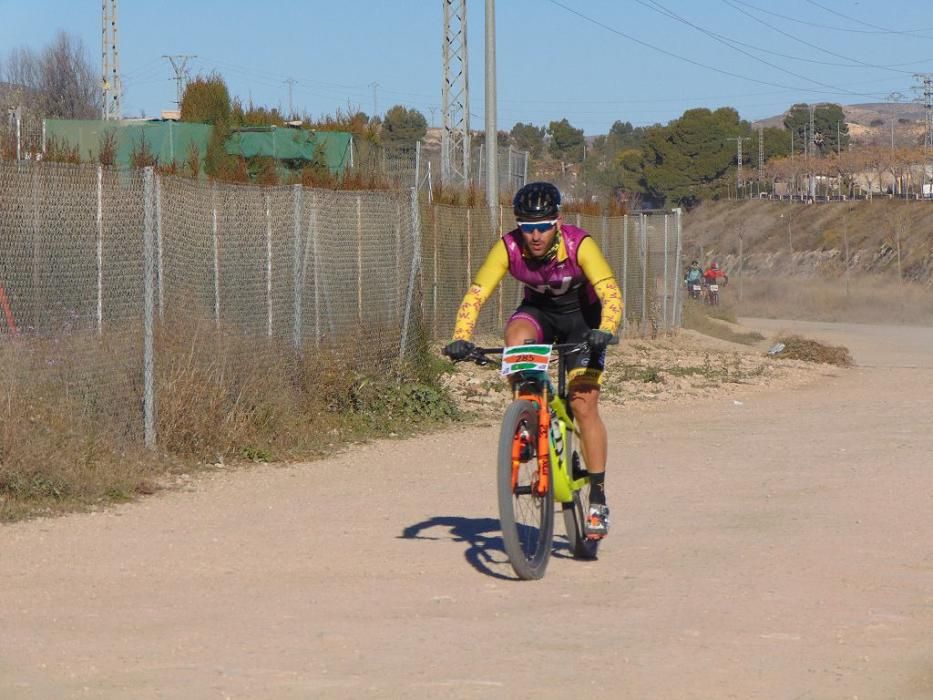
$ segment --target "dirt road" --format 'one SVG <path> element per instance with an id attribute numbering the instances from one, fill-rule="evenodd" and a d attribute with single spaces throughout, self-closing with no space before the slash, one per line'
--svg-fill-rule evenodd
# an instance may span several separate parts
<path id="1" fill-rule="evenodd" d="M 846 343 L 864 368 L 831 370 L 806 387 L 755 393 L 725 388 L 708 400 L 660 405 L 630 404 L 609 410 L 613 530 L 597 563 L 576 562 L 561 547 L 542 582 L 514 582 L 501 550 L 490 461 L 496 440 L 495 426 L 464 428 L 416 439 L 365 446 L 326 462 L 216 473 L 193 481 L 190 488 L 108 511 L 0 527 L 0 698 L 553 698 L 856 699 L 933 699 L 933 329 L 801 324 L 808 336 Z"/>

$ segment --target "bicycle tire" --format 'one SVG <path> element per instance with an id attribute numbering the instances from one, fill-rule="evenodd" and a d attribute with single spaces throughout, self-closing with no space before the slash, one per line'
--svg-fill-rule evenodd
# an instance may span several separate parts
<path id="1" fill-rule="evenodd" d="M 585 520 L 589 505 L 589 482 L 579 490 L 574 492 L 572 502 L 563 504 L 563 515 L 565 530 L 571 552 L 574 558 L 584 560 L 595 560 L 598 556 L 599 539 L 587 538 L 584 532 Z"/>
<path id="2" fill-rule="evenodd" d="M 543 577 L 549 561 L 553 537 L 554 518 L 553 483 L 549 481 L 547 494 L 537 495 L 532 487 L 537 477 L 537 454 L 538 408 L 532 401 L 516 400 L 508 407 L 503 418 L 499 444 L 497 472 L 497 488 L 501 530 L 504 548 L 515 573 L 522 580 L 534 580 Z M 512 464 L 513 444 L 524 429 L 530 437 L 531 451 L 529 459 L 519 464 L 517 487 L 512 489 Z"/>

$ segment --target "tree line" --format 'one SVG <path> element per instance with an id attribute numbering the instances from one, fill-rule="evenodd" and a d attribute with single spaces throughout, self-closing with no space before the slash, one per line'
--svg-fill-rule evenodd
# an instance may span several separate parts
<path id="1" fill-rule="evenodd" d="M 756 128 L 731 107 L 690 109 L 668 123 L 635 127 L 630 121 L 615 120 L 606 134 L 588 138 L 566 118 L 540 125 L 518 122 L 498 135 L 499 144 L 529 152 L 533 176 L 573 172 L 575 183 L 571 195 L 580 200 L 597 200 L 605 204 L 620 198 L 640 199 L 650 206 L 694 206 L 705 199 L 725 197 L 736 190 L 737 140 L 741 139 L 746 182 L 757 181 L 757 189 L 771 191 L 780 180 L 798 188 L 802 178 L 812 178 L 814 173 L 845 180 L 843 187 L 853 190 L 857 172 L 869 180 L 888 171 L 900 188 L 910 188 L 911 163 L 922 162 L 922 157 L 909 149 L 886 150 L 867 145 L 852 151 L 842 106 L 830 103 L 815 105 L 795 104 L 788 109 L 781 127 Z M 243 163 L 224 153 L 223 143 L 233 128 L 278 125 L 296 121 L 305 129 L 349 131 L 357 140 L 396 150 L 410 149 L 427 134 L 428 121 L 419 110 L 396 104 L 380 116 L 353 109 L 314 119 L 309 115 L 284 114 L 281 108 L 258 106 L 231 96 L 222 75 L 214 73 L 189 80 L 182 98 L 181 120 L 215 125 L 215 135 L 207 150 L 206 173 L 221 179 L 269 179 L 273 164 L 263 161 Z M 62 31 L 41 52 L 26 48 L 13 49 L 0 63 L 0 81 L 6 82 L 6 105 L 17 104 L 42 117 L 93 118 L 100 114 L 101 98 L 97 79 L 81 40 Z M 758 181 L 759 136 L 765 179 Z M 304 166 L 323 177 L 321 162 Z M 482 144 L 483 132 L 472 133 L 473 143 Z"/>

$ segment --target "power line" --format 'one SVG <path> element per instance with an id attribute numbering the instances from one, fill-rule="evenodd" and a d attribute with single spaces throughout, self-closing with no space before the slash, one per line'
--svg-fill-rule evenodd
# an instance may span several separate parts
<path id="1" fill-rule="evenodd" d="M 640 4 L 646 7 L 685 24 L 716 40 L 726 45 L 744 55 L 763 64 L 793 76 L 823 87 L 838 89 L 834 86 L 785 69 L 778 65 L 760 58 L 742 49 L 735 46 L 732 42 L 701 27 L 672 12 L 656 1 L 652 0 L 650 5 L 643 0 L 635 0 Z"/>
<path id="2" fill-rule="evenodd" d="M 739 74 L 702 63 L 667 50 L 634 37 L 606 24 L 581 13 L 565 5 L 557 0 L 548 0 L 553 4 L 593 24 L 642 46 L 693 65 L 725 75 L 760 84 L 795 91 L 805 91 L 820 94 L 845 95 L 847 94 L 864 96 L 873 95 L 876 93 L 853 93 L 849 91 L 826 91 L 781 84 Z"/>
<path id="3" fill-rule="evenodd" d="M 719 39 L 730 44 L 735 44 L 749 48 L 753 50 L 791 60 L 813 64 L 838 67 L 861 69 L 865 66 L 849 61 L 844 63 L 829 61 L 822 61 L 793 55 L 771 50 L 741 41 L 695 25 L 665 8 L 659 3 L 652 0 L 648 0 L 662 10 L 659 10 L 648 6 L 641 0 L 636 0 L 641 4 L 657 12 L 664 11 L 668 16 L 691 26 L 713 38 Z M 919 64 L 929 64 L 933 58 L 919 60 L 879 66 L 885 68 L 894 68 Z"/>
<path id="4" fill-rule="evenodd" d="M 902 34 L 911 36 L 922 39 L 927 39 L 931 37 L 923 36 L 919 33 L 933 30 L 933 27 L 911 30 L 890 30 L 874 31 L 850 29 L 829 25 L 810 22 L 764 9 L 742 0 L 733 0 L 737 3 L 750 8 L 758 12 L 796 23 L 817 28 L 849 33 L 872 34 Z"/>
<path id="5" fill-rule="evenodd" d="M 911 74 L 911 72 L 869 63 L 856 59 L 842 55 L 806 41 L 768 23 L 738 7 L 730 0 L 721 0 L 728 6 L 770 29 L 799 43 L 827 54 L 867 67 L 905 74 Z"/>
<path id="6" fill-rule="evenodd" d="M 814 0 L 805 0 L 810 4 L 823 10 L 831 14 L 864 26 L 870 27 L 882 33 L 886 33 L 908 35 L 915 35 L 915 32 L 924 30 L 905 31 L 891 30 L 881 26 L 872 24 L 844 14 L 825 6 Z"/>

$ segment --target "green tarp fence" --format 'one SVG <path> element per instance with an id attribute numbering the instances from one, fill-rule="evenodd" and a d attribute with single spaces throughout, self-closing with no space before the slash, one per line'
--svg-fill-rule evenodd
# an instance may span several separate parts
<path id="1" fill-rule="evenodd" d="M 247 128 L 234 131 L 225 145 L 226 153 L 246 157 L 265 156 L 284 161 L 319 161 L 339 177 L 350 164 L 352 135 L 347 132 L 325 131 L 314 132 L 297 128 L 273 127 Z"/>
<path id="2" fill-rule="evenodd" d="M 193 146 L 197 148 L 200 165 L 203 166 L 212 129 L 209 125 L 168 121 L 118 120 L 120 121 L 46 119 L 44 142 L 47 150 L 52 139 L 71 148 L 78 147 L 78 155 L 82 161 L 98 161 L 101 147 L 107 135 L 112 133 L 115 140 L 115 165 L 128 166 L 132 163 L 132 153 L 141 151 L 144 146 L 163 166 L 175 161 L 180 165 L 189 159 Z"/>
<path id="3" fill-rule="evenodd" d="M 122 120 L 116 121 L 45 119 L 44 124 L 46 150 L 54 142 L 60 146 L 77 147 L 79 158 L 85 162 L 99 161 L 100 150 L 107 134 L 113 134 L 115 149 L 115 165 L 131 166 L 133 153 L 141 150 L 143 146 L 165 166 L 174 161 L 180 165 L 189 159 L 193 147 L 197 148 L 202 173 L 208 144 L 213 128 L 209 125 L 165 120 Z M 342 176 L 351 163 L 352 136 L 349 132 L 327 131 L 313 132 L 298 128 L 273 126 L 241 129 L 233 132 L 224 146 L 228 154 L 246 157 L 265 156 L 281 161 L 293 161 L 299 167 L 301 161 L 318 162 L 337 176 Z"/>

